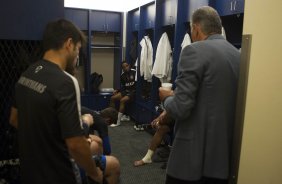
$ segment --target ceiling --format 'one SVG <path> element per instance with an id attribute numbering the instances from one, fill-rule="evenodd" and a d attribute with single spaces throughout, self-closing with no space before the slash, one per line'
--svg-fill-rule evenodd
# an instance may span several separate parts
<path id="1" fill-rule="evenodd" d="M 149 2 L 151 2 L 154 0 L 78 0 L 64 0 L 64 6 L 67 7 L 73 7 L 85 9 L 105 10 L 117 11 L 121 11 L 125 12 L 129 10 L 133 9 Z"/>

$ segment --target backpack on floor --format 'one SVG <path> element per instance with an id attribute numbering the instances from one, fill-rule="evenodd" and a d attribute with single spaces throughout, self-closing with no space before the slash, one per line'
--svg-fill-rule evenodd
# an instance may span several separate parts
<path id="1" fill-rule="evenodd" d="M 95 72 L 91 74 L 90 77 L 90 92 L 96 94 L 100 93 L 99 92 L 100 85 L 101 85 L 103 81 L 103 77 L 102 75 Z"/>

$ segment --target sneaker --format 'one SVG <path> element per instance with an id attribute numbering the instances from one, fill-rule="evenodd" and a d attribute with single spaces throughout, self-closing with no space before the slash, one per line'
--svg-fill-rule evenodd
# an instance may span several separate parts
<path id="1" fill-rule="evenodd" d="M 110 127 L 116 127 L 122 125 L 120 123 L 118 124 L 111 124 Z"/>
<path id="2" fill-rule="evenodd" d="M 140 130 L 139 125 L 134 125 L 134 129 L 137 131 L 139 131 Z"/>
<path id="3" fill-rule="evenodd" d="M 144 129 L 144 128 L 141 124 L 139 127 L 140 132 L 141 131 L 145 130 Z"/>
<path id="4" fill-rule="evenodd" d="M 124 114 L 121 118 L 121 121 L 130 121 L 130 117 L 125 115 Z"/>

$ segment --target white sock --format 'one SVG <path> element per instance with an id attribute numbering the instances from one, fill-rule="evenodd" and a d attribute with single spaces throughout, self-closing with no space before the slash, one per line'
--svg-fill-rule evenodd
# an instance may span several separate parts
<path id="1" fill-rule="evenodd" d="M 148 149 L 147 153 L 142 160 L 144 163 L 151 163 L 152 161 L 152 157 L 154 153 L 154 151 L 153 151 L 149 149 Z"/>
<path id="2" fill-rule="evenodd" d="M 123 113 L 119 112 L 118 114 L 117 125 L 120 125 L 121 123 L 121 118 L 123 115 Z"/>

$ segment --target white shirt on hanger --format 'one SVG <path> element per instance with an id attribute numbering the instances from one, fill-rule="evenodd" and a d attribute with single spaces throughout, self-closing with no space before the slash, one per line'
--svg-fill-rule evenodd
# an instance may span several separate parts
<path id="1" fill-rule="evenodd" d="M 184 36 L 181 46 L 181 50 L 185 48 L 183 47 L 185 47 L 191 44 L 191 39 L 188 33 L 187 32 Z"/>
<path id="2" fill-rule="evenodd" d="M 222 27 L 222 35 L 226 40 L 226 35 L 224 27 Z"/>
<path id="3" fill-rule="evenodd" d="M 163 33 L 158 44 L 156 52 L 156 56 L 152 72 L 153 75 L 160 79 L 161 82 L 170 82 L 171 78 L 172 68 L 172 51 L 170 43 L 168 37 L 167 33 Z"/>
<path id="4" fill-rule="evenodd" d="M 142 48 L 141 47 L 140 62 L 140 76 L 144 76 L 144 80 L 146 80 L 149 82 L 153 81 L 152 80 L 152 74 L 153 56 L 153 49 L 151 41 L 149 37 L 147 36 L 143 36 L 145 37 L 141 40 L 140 44 Z"/>

